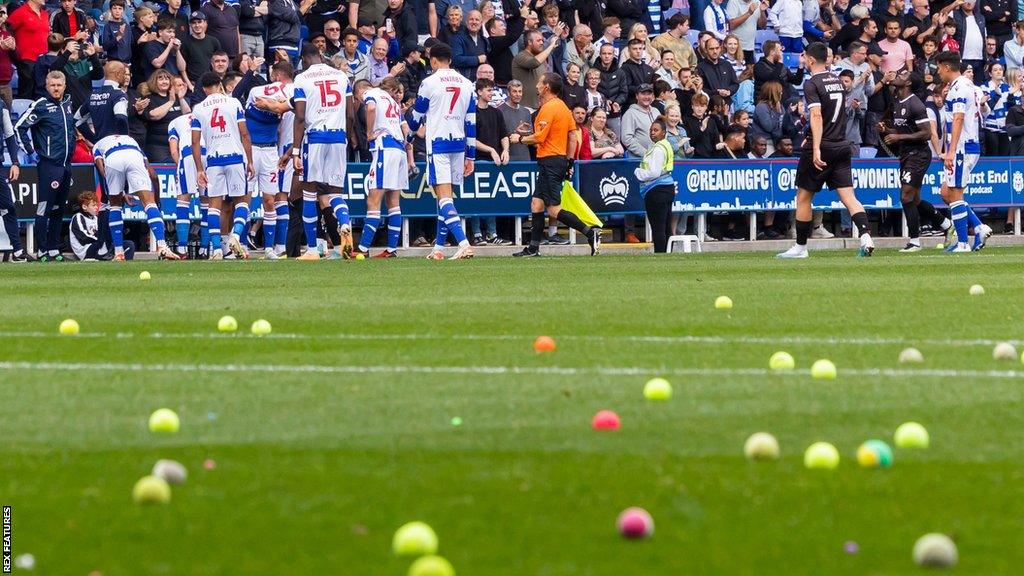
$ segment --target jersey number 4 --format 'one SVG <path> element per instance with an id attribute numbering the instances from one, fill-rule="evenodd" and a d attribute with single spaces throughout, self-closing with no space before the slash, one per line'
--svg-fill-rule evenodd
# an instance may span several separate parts
<path id="1" fill-rule="evenodd" d="M 212 112 L 210 124 L 212 126 L 210 127 L 219 128 L 221 132 L 226 132 L 226 122 L 225 118 L 221 115 L 218 108 L 214 108 Z"/>
<path id="2" fill-rule="evenodd" d="M 342 94 L 337 88 L 338 80 L 321 80 L 314 83 L 319 89 L 321 101 L 325 107 L 332 107 L 338 105 L 342 99 Z"/>

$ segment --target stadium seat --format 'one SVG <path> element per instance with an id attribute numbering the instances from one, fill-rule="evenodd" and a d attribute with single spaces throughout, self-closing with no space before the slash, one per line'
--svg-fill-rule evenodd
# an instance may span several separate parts
<path id="1" fill-rule="evenodd" d="M 800 65 L 800 54 L 796 53 L 790 53 L 786 52 L 788 53 L 783 53 L 783 62 L 787 68 L 796 70 Z"/>
<path id="2" fill-rule="evenodd" d="M 27 99 L 13 99 L 10 111 L 12 118 L 12 122 L 16 122 L 17 120 L 28 108 L 32 104 L 33 100 Z"/>
<path id="3" fill-rule="evenodd" d="M 773 40 L 778 41 L 779 37 L 774 30 L 757 30 L 755 34 L 755 51 L 761 52 L 764 41 Z"/>
<path id="4" fill-rule="evenodd" d="M 687 34 L 687 37 L 692 46 L 693 45 L 696 46 L 701 32 L 700 30 L 690 29 Z"/>
<path id="5" fill-rule="evenodd" d="M 877 157 L 877 149 L 873 147 L 861 147 L 859 153 L 859 158 L 865 159 L 869 159 Z"/>
<path id="6" fill-rule="evenodd" d="M 673 235 L 668 239 L 667 252 L 672 254 L 674 245 L 677 242 L 683 242 L 683 253 L 692 253 L 694 242 L 696 245 L 696 252 L 702 252 L 702 243 L 699 237 L 695 235 Z"/>

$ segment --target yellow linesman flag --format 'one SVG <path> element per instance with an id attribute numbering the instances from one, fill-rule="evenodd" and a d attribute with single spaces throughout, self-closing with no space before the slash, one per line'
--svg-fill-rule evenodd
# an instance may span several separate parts
<path id="1" fill-rule="evenodd" d="M 577 192 L 574 188 L 571 182 L 567 180 L 563 182 L 563 187 L 561 193 L 561 207 L 577 215 L 583 223 L 589 226 L 603 227 L 603 223 L 592 210 Z"/>

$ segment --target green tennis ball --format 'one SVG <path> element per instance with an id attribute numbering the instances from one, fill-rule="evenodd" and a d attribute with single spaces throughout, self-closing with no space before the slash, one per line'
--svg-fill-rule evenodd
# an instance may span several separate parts
<path id="1" fill-rule="evenodd" d="M 716 309 L 723 310 L 728 310 L 733 308 L 733 302 L 731 298 L 723 295 L 716 298 L 714 305 Z"/>
<path id="2" fill-rule="evenodd" d="M 140 504 L 165 504 L 169 502 L 171 498 L 171 490 L 169 484 L 163 479 L 159 477 L 150 475 L 144 477 L 137 481 L 132 490 L 132 497 L 135 503 Z"/>
<path id="3" fill-rule="evenodd" d="M 819 359 L 812 366 L 811 372 L 812 378 L 821 379 L 835 380 L 837 376 L 837 372 L 835 364 L 829 360 L 825 359 Z"/>
<path id="4" fill-rule="evenodd" d="M 455 576 L 455 572 L 453 567 L 449 561 L 439 556 L 430 555 L 419 558 L 411 565 L 407 576 Z"/>
<path id="5" fill-rule="evenodd" d="M 226 316 L 221 317 L 218 323 L 217 327 L 220 332 L 233 332 L 237 330 L 238 326 L 237 320 L 233 316 L 229 315 L 224 315 Z"/>
<path id="6" fill-rule="evenodd" d="M 792 355 L 784 351 L 778 351 L 770 357 L 769 365 L 770 369 L 776 372 L 781 372 L 793 370 L 795 367 L 795 361 Z"/>
<path id="7" fill-rule="evenodd" d="M 665 401 L 671 398 L 673 391 L 671 384 L 665 378 L 654 378 L 646 382 L 643 393 L 645 398 L 654 401 Z"/>
<path id="8" fill-rule="evenodd" d="M 162 408 L 153 412 L 150 417 L 148 425 L 151 432 L 158 433 L 174 433 L 178 432 L 180 425 L 180 421 L 178 415 L 172 410 L 166 408 Z"/>
<path id="9" fill-rule="evenodd" d="M 930 441 L 929 434 L 924 426 L 916 422 L 906 422 L 898 427 L 894 435 L 894 443 L 899 448 L 928 448 Z"/>
<path id="10" fill-rule="evenodd" d="M 868 440 L 859 447 L 856 455 L 858 463 L 863 467 L 868 468 L 886 468 L 892 465 L 893 457 L 893 453 L 891 448 L 884 442 L 880 440 Z"/>
<path id="11" fill-rule="evenodd" d="M 394 553 L 399 556 L 423 556 L 436 554 L 438 547 L 438 539 L 435 532 L 428 524 L 418 521 L 414 521 L 401 526 L 395 533 L 393 537 L 392 546 Z"/>
<path id="12" fill-rule="evenodd" d="M 840 459 L 839 452 L 832 444 L 825 442 L 816 442 L 807 449 L 804 456 L 804 463 L 806 468 L 811 469 L 826 469 L 830 470 L 834 469 L 838 466 Z"/>

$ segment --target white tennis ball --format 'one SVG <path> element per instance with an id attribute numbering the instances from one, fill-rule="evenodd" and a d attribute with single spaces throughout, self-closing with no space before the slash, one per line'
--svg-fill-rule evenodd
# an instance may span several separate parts
<path id="1" fill-rule="evenodd" d="M 170 484 L 183 484 L 187 478 L 187 470 L 181 463 L 174 460 L 162 459 L 157 461 L 152 470 L 152 475 L 161 478 Z"/>
<path id="2" fill-rule="evenodd" d="M 1001 342 L 996 345 L 993 350 L 993 359 L 998 360 L 1016 360 L 1017 354 L 1015 347 L 1011 344 L 1007 342 Z"/>
<path id="3" fill-rule="evenodd" d="M 911 347 L 903 350 L 899 355 L 899 363 L 921 363 L 924 361 L 922 353 L 916 348 Z"/>
<path id="4" fill-rule="evenodd" d="M 983 295 L 986 292 L 983 286 L 976 284 L 971 286 L 969 290 L 969 294 L 973 296 Z"/>
<path id="5" fill-rule="evenodd" d="M 919 538 L 915 543 L 913 549 L 913 560 L 919 566 L 924 567 L 947 568 L 956 565 L 958 561 L 958 552 L 955 544 L 947 535 L 936 533 L 929 533 Z"/>
<path id="6" fill-rule="evenodd" d="M 752 460 L 763 459 L 777 459 L 779 456 L 780 448 L 777 440 L 772 434 L 765 432 L 758 432 L 751 435 L 744 444 L 744 453 L 747 458 Z"/>

